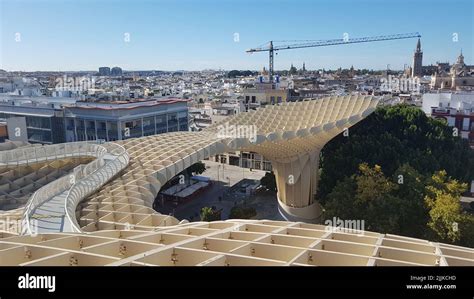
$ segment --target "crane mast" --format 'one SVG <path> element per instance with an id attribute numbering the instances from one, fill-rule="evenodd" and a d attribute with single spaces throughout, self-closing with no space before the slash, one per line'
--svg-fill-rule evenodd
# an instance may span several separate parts
<path id="1" fill-rule="evenodd" d="M 417 32 L 409 33 L 389 35 L 384 35 L 368 37 L 354 38 L 333 39 L 329 40 L 323 40 L 313 41 L 301 43 L 297 43 L 282 45 L 274 45 L 274 41 L 270 41 L 266 47 L 253 48 L 246 51 L 247 53 L 262 52 L 269 51 L 269 82 L 273 82 L 274 66 L 274 56 L 275 52 L 282 50 L 316 47 L 349 44 L 371 42 L 391 40 L 405 39 L 412 38 L 419 38 L 422 36 Z"/>

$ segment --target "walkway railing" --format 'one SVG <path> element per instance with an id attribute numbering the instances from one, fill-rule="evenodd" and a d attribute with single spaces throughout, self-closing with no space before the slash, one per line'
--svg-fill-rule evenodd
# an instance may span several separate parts
<path id="1" fill-rule="evenodd" d="M 96 157 L 106 153 L 106 149 L 102 146 L 99 146 L 100 141 L 85 141 L 81 142 L 75 142 L 41 146 L 34 146 L 3 151 L 0 151 L 0 165 L 7 166 L 16 166 L 20 165 L 54 160 L 71 157 L 86 156 L 92 156 Z"/>
<path id="2" fill-rule="evenodd" d="M 129 162 L 129 156 L 124 147 L 114 143 L 108 143 L 109 149 L 103 166 L 94 170 L 94 171 L 85 170 L 84 179 L 77 180 L 75 184 L 70 189 L 65 199 L 65 204 L 66 216 L 72 228 L 72 232 L 82 232 L 81 228 L 77 221 L 76 213 L 76 209 L 80 202 L 99 189 L 113 177 L 126 167 Z"/>
<path id="3" fill-rule="evenodd" d="M 29 199 L 24 211 L 22 219 L 22 234 L 32 234 L 30 219 L 34 214 L 37 207 L 43 204 L 54 196 L 71 188 L 78 178 L 83 177 L 85 173 L 93 171 L 101 167 L 104 163 L 103 158 L 107 151 L 106 147 L 99 145 L 99 141 L 87 141 L 85 142 L 77 142 L 53 145 L 41 146 L 23 149 L 21 148 L 3 152 L 0 152 L 0 160 L 6 165 L 17 165 L 33 163 L 53 160 L 71 157 L 88 156 L 92 156 L 98 158 L 84 166 L 85 165 L 76 166 L 71 174 L 62 177 L 38 189 Z"/>

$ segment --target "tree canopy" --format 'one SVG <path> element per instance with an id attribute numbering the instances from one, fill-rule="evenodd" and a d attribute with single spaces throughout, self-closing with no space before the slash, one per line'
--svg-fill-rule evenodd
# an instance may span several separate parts
<path id="1" fill-rule="evenodd" d="M 405 105 L 378 108 L 372 115 L 349 129 L 349 137 L 340 135 L 329 142 L 323 149 L 321 155 L 321 173 L 318 198 L 325 209 L 324 218 L 329 219 L 336 217 L 347 219 L 360 219 L 365 220 L 367 229 L 383 233 L 393 233 L 474 247 L 474 216 L 462 211 L 459 198 L 467 189 L 467 183 L 474 179 L 474 153 L 466 141 L 455 135 L 445 122 L 429 118 L 418 108 Z"/>
<path id="2" fill-rule="evenodd" d="M 420 108 L 404 105 L 379 108 L 365 119 L 349 129 L 349 137 L 339 135 L 325 145 L 321 153 L 321 174 L 319 188 L 319 198 L 324 200 L 329 192 L 335 187 L 336 183 L 357 172 L 360 164 L 379 165 L 387 176 L 393 176 L 402 165 L 407 164 L 421 174 L 431 176 L 435 171 L 445 170 L 448 175 L 462 182 L 470 182 L 474 177 L 474 152 L 469 147 L 468 142 L 458 136 L 454 136 L 452 128 L 448 127 L 445 122 L 427 117 Z"/>
<path id="3" fill-rule="evenodd" d="M 424 178 L 412 168 L 406 165 L 401 167 L 400 172 L 404 172 L 403 179 L 396 181 L 385 176 L 378 164 L 371 168 L 368 164 L 363 163 L 356 174 L 337 183 L 333 191 L 329 193 L 326 201 L 324 215 L 325 219 L 341 218 L 347 220 L 364 220 L 364 226 L 367 230 L 423 238 L 443 242 L 458 244 L 473 247 L 474 233 L 472 229 L 474 224 L 474 216 L 463 212 L 460 205 L 459 197 L 468 186 L 448 177 L 445 171 L 435 172 L 431 178 Z"/>
<path id="4" fill-rule="evenodd" d="M 260 180 L 261 185 L 267 189 L 267 190 L 276 191 L 277 191 L 276 181 L 275 176 L 273 172 L 266 172 L 264 176 Z"/>
<path id="5" fill-rule="evenodd" d="M 204 207 L 201 209 L 200 216 L 201 220 L 204 221 L 214 221 L 221 220 L 221 210 L 216 210 L 215 208 L 209 207 Z"/>
<path id="6" fill-rule="evenodd" d="M 232 70 L 227 73 L 227 77 L 230 78 L 242 77 L 243 75 L 244 77 L 251 76 L 257 74 L 258 74 L 258 72 L 254 72 L 249 70 L 243 71 L 236 70 Z"/>
<path id="7" fill-rule="evenodd" d="M 192 175 L 192 174 L 196 175 L 201 174 L 206 170 L 206 167 L 204 163 L 202 162 L 196 162 L 184 170 L 188 175 Z"/>
<path id="8" fill-rule="evenodd" d="M 229 216 L 229 219 L 250 219 L 258 214 L 254 207 L 247 206 L 249 207 L 243 206 L 235 206 L 231 208 Z"/>
<path id="9" fill-rule="evenodd" d="M 431 178 L 431 185 L 427 186 L 427 194 L 425 197 L 426 204 L 430 209 L 429 214 L 430 218 L 428 225 L 432 230 L 440 241 L 449 242 L 455 242 L 460 240 L 461 235 L 458 224 L 464 221 L 461 207 L 459 199 L 460 195 L 467 189 L 467 184 L 462 184 L 455 180 L 449 180 L 445 171 L 438 171 Z"/>

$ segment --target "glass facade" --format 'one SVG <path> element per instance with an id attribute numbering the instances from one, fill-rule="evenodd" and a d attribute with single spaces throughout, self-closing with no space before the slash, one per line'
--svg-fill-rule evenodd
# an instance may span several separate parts
<path id="1" fill-rule="evenodd" d="M 96 121 L 96 125 L 97 137 L 98 139 L 102 139 L 107 140 L 107 125 L 105 121 Z"/>
<path id="2" fill-rule="evenodd" d="M 118 130 L 118 126 L 116 122 L 108 122 L 108 141 L 114 141 L 119 140 Z"/>
<path id="3" fill-rule="evenodd" d="M 116 121 L 94 120 L 77 118 L 67 118 L 64 124 L 66 128 L 66 135 L 68 135 L 68 141 L 81 141 L 101 139 L 109 141 L 147 136 L 169 132 L 184 131 L 188 131 L 188 113 L 183 111 L 140 118 L 124 121 Z M 118 129 L 120 127 L 120 135 Z"/>
<path id="4" fill-rule="evenodd" d="M 167 126 L 167 116 L 165 115 L 157 115 L 156 118 L 156 133 L 158 134 L 162 133 L 166 133 L 168 131 Z"/>
<path id="5" fill-rule="evenodd" d="M 122 123 L 122 137 L 123 139 L 141 137 L 143 136 L 142 127 L 142 120 L 140 119 L 135 119 L 137 120 L 133 120 L 127 121 Z"/>
<path id="6" fill-rule="evenodd" d="M 52 143 L 52 135 L 50 130 L 35 129 L 29 128 L 27 130 L 28 135 L 28 139 L 30 142 L 39 143 Z"/>
<path id="7" fill-rule="evenodd" d="M 178 131 L 178 120 L 177 113 L 172 113 L 167 115 L 168 117 L 168 132 L 171 132 Z"/>
<path id="8" fill-rule="evenodd" d="M 178 113 L 179 131 L 187 131 L 188 129 L 188 116 L 187 112 L 180 112 Z"/>
<path id="9" fill-rule="evenodd" d="M 31 116 L 13 115 L 16 117 L 24 117 L 26 125 L 28 141 L 32 143 L 44 143 L 48 144 L 53 143 L 61 143 L 66 141 L 65 139 L 63 119 L 62 117 L 36 116 Z"/>
<path id="10" fill-rule="evenodd" d="M 143 118 L 143 135 L 146 136 L 154 135 L 155 133 L 155 117 L 153 116 L 151 117 L 149 117 Z"/>
<path id="11" fill-rule="evenodd" d="M 26 124 L 28 128 L 34 128 L 51 129 L 51 121 L 49 117 L 42 117 L 30 116 L 26 116 Z"/>

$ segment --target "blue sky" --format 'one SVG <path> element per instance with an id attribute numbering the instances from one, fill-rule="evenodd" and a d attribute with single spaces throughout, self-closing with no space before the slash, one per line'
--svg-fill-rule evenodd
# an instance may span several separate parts
<path id="1" fill-rule="evenodd" d="M 347 0 L 318 1 L 314 0 L 148 0 L 75 0 L 0 0 L 1 20 L 0 68 L 8 70 L 34 71 L 39 70 L 95 70 L 101 66 L 120 66 L 127 70 L 157 69 L 162 70 L 198 70 L 210 68 L 237 69 L 260 69 L 268 64 L 268 53 L 246 54 L 246 49 L 258 46 L 270 40 L 326 39 L 341 38 L 345 32 L 351 37 L 356 37 L 413 32 L 419 31 L 422 35 L 423 61 L 424 65 L 441 61 L 454 61 L 462 48 L 467 64 L 474 64 L 473 55 L 474 5 L 472 0 L 394 0 L 390 1 L 376 0 L 351 1 Z M 348 67 L 376 69 L 384 69 L 389 63 L 391 69 L 402 69 L 405 64 L 411 64 L 412 56 L 416 43 L 415 39 L 281 51 L 275 59 L 275 69 L 288 69 L 292 63 L 299 68 L 305 62 L 308 69 Z M 239 42 L 234 42 L 234 33 L 239 33 Z M 453 42 L 453 33 L 458 33 L 458 42 Z M 129 43 L 124 40 L 126 32 L 130 38 Z"/>

